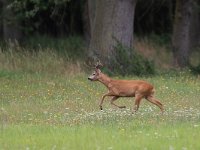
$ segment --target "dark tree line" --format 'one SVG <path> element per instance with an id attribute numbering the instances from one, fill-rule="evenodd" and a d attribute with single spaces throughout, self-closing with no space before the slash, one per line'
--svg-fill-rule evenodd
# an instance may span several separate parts
<path id="1" fill-rule="evenodd" d="M 181 68 L 187 66 L 189 63 L 189 56 L 192 50 L 200 45 L 200 32 L 199 28 L 200 24 L 200 2 L 196 0 L 122 0 L 46 0 L 0 0 L 0 38 L 3 40 L 16 40 L 21 41 L 35 34 L 43 34 L 55 37 L 60 37 L 72 35 L 82 35 L 87 41 L 89 49 L 88 55 L 93 58 L 97 57 L 103 60 L 108 66 L 115 57 L 115 52 L 114 48 L 118 42 L 129 48 L 134 47 L 134 35 L 145 36 L 153 33 L 159 35 L 163 34 L 168 35 L 171 39 L 172 50 L 174 55 L 174 65 Z"/>

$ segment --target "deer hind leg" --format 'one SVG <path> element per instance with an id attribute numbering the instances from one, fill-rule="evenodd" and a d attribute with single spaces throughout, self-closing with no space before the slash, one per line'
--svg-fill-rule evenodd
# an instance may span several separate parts
<path id="1" fill-rule="evenodd" d="M 133 109 L 133 111 L 131 112 L 135 113 L 139 108 L 140 103 L 143 97 L 143 96 L 138 94 L 138 95 L 135 96 L 135 103 Z"/>
<path id="2" fill-rule="evenodd" d="M 158 100 L 156 99 L 152 96 L 148 96 L 146 99 L 150 102 L 156 105 L 161 109 L 161 110 L 163 114 L 164 110 L 162 103 Z"/>
<path id="3" fill-rule="evenodd" d="M 119 108 L 126 108 L 126 106 L 120 106 L 115 104 L 114 101 L 118 99 L 120 97 L 117 96 L 115 96 L 111 99 L 110 104 Z"/>

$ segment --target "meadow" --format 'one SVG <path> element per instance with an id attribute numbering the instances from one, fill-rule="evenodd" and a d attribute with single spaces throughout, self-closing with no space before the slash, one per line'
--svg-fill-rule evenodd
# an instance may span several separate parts
<path id="1" fill-rule="evenodd" d="M 102 84 L 95 82 L 88 81 L 86 77 L 91 73 L 92 69 L 85 69 L 82 65 L 82 60 L 79 59 L 82 54 L 84 46 L 80 44 L 80 39 L 70 39 L 72 40 L 62 41 L 58 44 L 53 40 L 39 45 L 37 50 L 27 50 L 17 46 L 1 47 L 0 52 L 0 149 L 5 150 L 19 150 L 23 149 L 30 150 L 36 150 L 41 149 L 46 150 L 67 149 L 77 150 L 81 149 L 86 150 L 94 149 L 99 150 L 134 150 L 200 150 L 200 80 L 199 76 L 192 75 L 190 71 L 172 71 L 144 77 L 130 76 L 125 77 L 114 75 L 113 78 L 118 79 L 139 79 L 148 81 L 154 85 L 156 90 L 155 96 L 164 104 L 165 111 L 162 115 L 159 108 L 144 100 L 142 102 L 138 112 L 134 114 L 130 113 L 134 103 L 134 98 L 121 98 L 115 102 L 118 104 L 125 105 L 127 109 L 119 109 L 111 106 L 108 98 L 105 100 L 102 112 L 99 108 L 98 104 L 101 97 L 107 90 Z M 163 53 L 158 53 L 154 50 L 161 47 L 156 48 L 144 41 L 136 44 L 137 48 L 142 52 L 147 49 L 146 53 L 153 58 L 161 58 L 154 61 L 158 67 L 162 63 L 164 69 L 169 68 L 170 54 L 166 56 L 163 49 Z M 51 43 L 53 48 L 46 48 L 45 43 Z M 62 53 L 65 49 L 71 50 L 69 54 Z M 33 43 L 38 43 L 38 41 L 33 41 Z M 59 51 L 55 52 L 56 47 Z M 44 41 L 40 39 L 40 42 Z"/>
<path id="2" fill-rule="evenodd" d="M 39 73 L 32 73 L 5 71 L 0 71 L 0 101 L 1 105 L 0 149 L 94 149 L 125 149 L 154 150 L 158 149 L 167 150 L 176 150 L 180 149 L 185 150 L 195 150 L 200 149 L 200 142 L 199 144 L 200 135 L 200 79 L 187 73 L 179 73 L 175 75 L 159 75 L 152 77 L 136 77 L 132 76 L 122 78 L 130 79 L 140 79 L 150 81 L 156 88 L 156 97 L 160 99 L 165 108 L 165 112 L 162 116 L 159 109 L 145 100 L 143 100 L 139 111 L 135 114 L 131 114 L 131 109 L 134 103 L 133 98 L 121 98 L 115 103 L 127 105 L 127 109 L 118 109 L 111 106 L 108 99 L 104 102 L 104 110 L 100 111 L 98 107 L 98 102 L 102 96 L 106 91 L 105 87 L 99 83 L 87 81 L 87 73 L 78 73 L 75 75 L 55 75 Z M 121 78 L 123 77 L 113 77 L 116 78 Z"/>

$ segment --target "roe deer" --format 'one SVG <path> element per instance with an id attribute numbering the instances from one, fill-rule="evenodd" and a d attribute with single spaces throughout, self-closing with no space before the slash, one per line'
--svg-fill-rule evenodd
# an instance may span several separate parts
<path id="1" fill-rule="evenodd" d="M 119 97 L 135 97 L 135 103 L 133 109 L 133 113 L 137 111 L 139 107 L 140 103 L 143 98 L 147 99 L 148 101 L 156 105 L 160 108 L 162 112 L 164 111 L 162 103 L 158 100 L 154 98 L 154 93 L 155 91 L 153 86 L 149 83 L 145 81 L 139 80 L 116 80 L 109 77 L 101 72 L 100 67 L 102 67 L 102 63 L 98 62 L 95 67 L 95 70 L 92 75 L 91 75 L 87 78 L 92 81 L 98 81 L 105 85 L 108 89 L 109 90 L 107 94 L 103 95 L 103 96 L 100 102 L 99 106 L 101 110 L 103 109 L 102 106 L 104 100 L 106 96 L 111 96 L 112 98 L 110 102 L 113 105 L 119 108 L 127 108 L 124 106 L 120 106 L 114 103 Z"/>

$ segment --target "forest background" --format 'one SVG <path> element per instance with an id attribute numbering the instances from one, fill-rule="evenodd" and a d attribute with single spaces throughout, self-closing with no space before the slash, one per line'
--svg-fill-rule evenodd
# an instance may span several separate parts
<path id="1" fill-rule="evenodd" d="M 99 1 L 93 0 L 7 0 L 0 0 L 0 28 L 1 50 L 1 67 L 5 69 L 10 69 L 23 68 L 21 62 L 15 60 L 17 56 L 9 61 L 4 54 L 11 50 L 14 56 L 20 50 L 25 55 L 33 58 L 33 53 L 38 56 L 38 52 L 51 51 L 57 55 L 61 55 L 65 64 L 70 62 L 76 66 L 83 68 L 80 64 L 88 63 L 88 61 L 93 62 L 99 59 L 105 64 L 107 73 L 132 74 L 141 75 L 150 74 L 154 74 L 156 69 L 163 70 L 189 68 L 195 72 L 199 72 L 200 57 L 199 56 L 200 34 L 199 25 L 200 27 L 200 12 L 199 1 L 195 0 L 138 0 L 124 0 L 126 1 L 116 0 Z M 48 57 L 52 57 L 46 54 L 42 54 Z M 42 70 L 40 68 L 34 71 Z M 6 65 L 4 59 L 7 60 Z"/>

